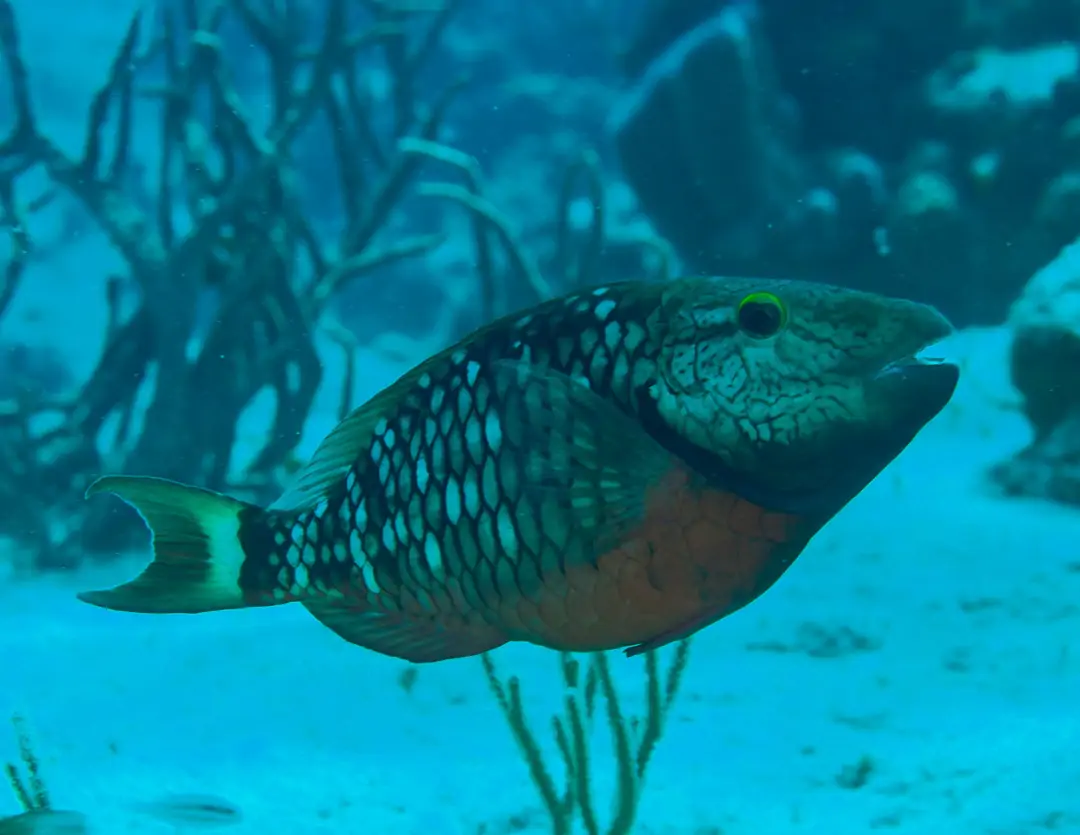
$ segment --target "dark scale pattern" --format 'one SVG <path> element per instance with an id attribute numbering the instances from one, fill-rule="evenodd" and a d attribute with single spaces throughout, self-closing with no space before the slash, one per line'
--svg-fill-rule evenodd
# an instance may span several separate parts
<path id="1" fill-rule="evenodd" d="M 641 297 L 626 296 L 617 289 L 589 291 L 495 323 L 467 344 L 440 355 L 410 376 L 410 383 L 383 405 L 384 418 L 375 423 L 369 445 L 328 499 L 309 513 L 269 513 L 261 523 L 249 521 L 240 529 L 248 559 L 242 569 L 241 584 L 251 605 L 301 599 L 316 594 L 356 598 L 367 607 L 416 612 L 476 612 L 489 619 L 506 599 L 537 588 L 547 573 L 565 569 L 570 521 L 560 507 L 526 494 L 530 438 L 523 435 L 522 411 L 549 408 L 542 391 L 515 389 L 492 371 L 494 360 L 520 360 L 571 375 L 630 413 L 636 405 L 635 393 L 652 375 L 657 347 L 648 337 L 646 322 L 659 303 L 658 288 Z M 566 422 L 563 432 L 582 431 Z"/>
<path id="2" fill-rule="evenodd" d="M 493 360 L 521 358 L 533 366 L 550 367 L 587 382 L 593 390 L 631 409 L 634 375 L 652 369 L 644 320 L 657 304 L 656 297 L 617 304 L 618 293 L 591 291 L 494 324 L 470 343 L 438 357 L 418 371 L 376 424 L 367 451 L 355 464 L 334 502 L 317 512 L 336 520 L 332 530 L 319 528 L 317 523 L 298 524 L 277 551 L 281 579 L 275 585 L 295 593 L 307 582 L 338 588 L 346 581 L 373 606 L 417 612 L 477 612 L 491 621 L 504 601 L 535 589 L 550 571 L 562 572 L 568 555 L 570 520 L 562 508 L 525 492 L 532 439 L 522 434 L 521 411 L 546 409 L 542 391 L 517 391 L 491 370 Z M 350 571 L 333 557 L 344 542 Z M 583 431 L 567 423 L 564 432 Z"/>
<path id="3" fill-rule="evenodd" d="M 550 302 L 522 315 L 501 320 L 464 348 L 469 359 L 483 363 L 496 358 L 522 358 L 533 364 L 547 366 L 587 382 L 593 390 L 614 402 L 629 414 L 633 414 L 637 401 L 636 390 L 646 384 L 653 374 L 659 349 L 656 334 L 649 334 L 649 322 L 662 302 L 662 285 L 635 285 L 633 290 L 612 285 Z"/>
<path id="4" fill-rule="evenodd" d="M 312 511 L 299 514 L 288 512 L 269 512 L 260 520 L 242 520 L 240 535 L 245 553 L 251 555 L 245 562 L 241 570 L 240 584 L 250 605 L 285 602 L 304 598 L 313 592 L 333 595 L 354 587 L 361 568 L 353 559 L 348 546 L 350 530 L 336 509 L 342 506 L 346 498 L 343 491 Z"/>
<path id="5" fill-rule="evenodd" d="M 446 363 L 438 380 L 433 374 L 422 378 L 393 417 L 377 425 L 367 462 L 357 468 L 356 496 L 364 496 L 364 533 L 377 532 L 376 537 L 364 536 L 363 553 L 353 558 L 374 565 L 372 592 L 384 592 L 388 577 L 398 589 L 397 606 L 426 611 L 493 611 L 504 597 L 537 580 L 540 568 L 516 564 L 522 552 L 555 558 L 562 543 L 542 534 L 537 510 L 522 498 L 521 451 L 506 448 L 502 422 L 496 412 L 500 400 L 491 380 L 473 360 Z"/>

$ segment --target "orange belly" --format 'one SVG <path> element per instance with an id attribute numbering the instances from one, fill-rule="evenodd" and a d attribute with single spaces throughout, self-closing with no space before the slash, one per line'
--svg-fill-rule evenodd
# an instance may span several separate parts
<path id="1" fill-rule="evenodd" d="M 804 545 L 798 517 L 767 511 L 730 493 L 709 489 L 693 489 L 684 484 L 668 488 L 664 502 L 652 508 L 641 525 L 619 546 L 601 555 L 594 565 L 576 566 L 557 578 L 548 578 L 538 594 L 506 603 L 502 620 L 516 637 L 558 649 L 581 651 L 610 649 L 645 642 L 696 623 L 703 626 L 740 608 L 766 589 L 779 576 Z"/>

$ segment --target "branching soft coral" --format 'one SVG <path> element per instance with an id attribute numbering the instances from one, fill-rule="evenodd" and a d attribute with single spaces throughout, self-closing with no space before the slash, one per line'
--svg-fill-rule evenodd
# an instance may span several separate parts
<path id="1" fill-rule="evenodd" d="M 569 653 L 559 653 L 564 694 L 563 712 L 551 719 L 554 737 L 564 769 L 565 782 L 558 787 L 525 714 L 518 678 L 501 679 L 489 653 L 482 657 L 485 675 L 528 766 L 529 772 L 550 817 L 553 835 L 569 835 L 578 820 L 588 835 L 626 835 L 632 831 L 649 762 L 663 733 L 665 720 L 677 695 L 688 659 L 690 639 L 678 642 L 666 671 L 661 674 L 657 651 L 646 652 L 644 674 L 646 714 L 630 719 L 622 709 L 605 653 L 592 653 L 584 663 Z M 612 736 L 617 773 L 615 807 L 612 819 L 605 825 L 597 815 L 593 791 L 588 732 L 600 703 Z"/>
<path id="2" fill-rule="evenodd" d="M 5 771 L 18 803 L 23 811 L 15 816 L 0 817 L 0 831 L 5 833 L 48 832 L 57 835 L 84 835 L 88 832 L 85 816 L 78 812 L 54 809 L 41 774 L 40 763 L 31 746 L 23 720 L 16 715 L 13 720 L 21 765 L 10 763 L 5 764 Z"/>
<path id="3" fill-rule="evenodd" d="M 450 1 L 421 9 L 375 0 L 326 0 L 316 27 L 298 4 L 237 0 L 179 3 L 179 14 L 166 12 L 145 49 L 142 14 L 133 17 L 104 82 L 90 104 L 82 152 L 74 159 L 40 130 L 11 0 L 0 0 L 0 58 L 11 87 L 16 122 L 0 144 L 0 224 L 11 237 L 13 255 L 0 276 L 0 317 L 23 281 L 32 244 L 24 220 L 34 201 L 20 201 L 20 185 L 33 169 L 83 204 L 123 260 L 140 297 L 134 314 L 124 317 L 114 296 L 105 349 L 90 379 L 73 396 L 45 401 L 30 395 L 0 404 L 0 531 L 28 544 L 40 565 L 67 565 L 87 549 L 115 551 L 125 543 L 127 527 L 80 500 L 88 481 L 106 472 L 138 470 L 266 500 L 277 491 L 285 464 L 298 440 L 323 374 L 311 335 L 326 305 L 346 282 L 391 262 L 428 252 L 442 239 L 428 235 L 382 243 L 381 234 L 423 160 L 397 146 L 404 139 L 433 142 L 461 80 L 452 80 L 430 103 L 419 100 L 416 77 L 460 4 Z M 305 214 L 294 183 L 297 138 L 318 119 L 329 125 L 327 157 L 335 162 L 343 216 L 335 236 Z M 234 84 L 220 32 L 238 23 L 268 61 L 270 83 L 269 124 L 259 128 Z M 277 395 L 273 427 L 240 483 L 228 483 L 238 417 L 257 394 L 269 387 Z M 133 189 L 141 161 L 136 159 L 131 137 L 155 116 L 161 141 L 152 182 Z M 363 91 L 361 57 L 381 60 L 391 81 L 384 117 L 377 120 Z M 201 332 L 196 301 L 207 287 L 221 300 L 206 332 Z"/>

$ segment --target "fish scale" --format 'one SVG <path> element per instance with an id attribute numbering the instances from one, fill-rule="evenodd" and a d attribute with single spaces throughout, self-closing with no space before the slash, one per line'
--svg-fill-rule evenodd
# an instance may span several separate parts
<path id="1" fill-rule="evenodd" d="M 494 355 L 502 346 L 480 344 L 453 356 L 436 377 L 431 372 L 419 383 L 429 394 L 406 403 L 397 420 L 408 423 L 413 415 L 435 414 L 428 424 L 428 437 L 414 430 L 409 444 L 425 444 L 425 456 L 418 456 L 414 445 L 399 472 L 410 473 L 422 467 L 426 480 L 434 478 L 435 489 L 427 491 L 436 510 L 424 521 L 437 532 L 444 520 L 438 498 L 448 493 L 452 498 L 444 504 L 462 509 L 474 526 L 470 533 L 477 538 L 477 547 L 462 548 L 460 542 L 450 542 L 458 553 L 495 563 L 500 554 L 492 530 L 512 531 L 512 535 L 497 537 L 502 546 L 516 545 L 522 526 L 530 533 L 531 552 L 539 551 L 539 528 L 529 506 L 513 507 L 519 500 L 520 472 L 498 455 L 504 429 L 491 406 L 491 386 L 482 373 L 485 349 Z M 532 362 L 577 374 L 585 374 L 586 368 L 602 369 L 590 359 L 613 347 L 601 341 L 592 327 L 581 330 L 577 337 L 560 337 L 556 343 L 573 347 L 550 352 L 546 348 L 556 327 L 571 330 L 581 324 L 572 318 L 556 319 L 544 331 L 535 317 L 522 322 L 522 331 L 511 347 L 508 356 L 531 354 Z M 354 471 L 359 480 L 367 479 L 364 495 L 385 494 L 388 503 L 395 500 L 393 488 L 387 490 L 387 473 L 383 472 L 379 484 L 371 484 L 369 467 L 367 473 Z M 582 297 L 569 300 L 567 307 L 582 315 Z M 600 376 L 587 378 L 591 386 L 603 387 L 611 381 Z M 380 450 L 378 438 L 371 454 L 375 460 L 390 450 Z M 409 487 L 395 497 L 406 501 Z M 466 566 L 475 572 L 478 566 L 475 562 Z M 405 430 L 400 430 L 391 437 L 400 438 Z M 520 443 L 522 438 L 511 436 L 510 440 Z"/>
<path id="2" fill-rule="evenodd" d="M 538 510 L 520 496 L 521 472 L 508 457 L 498 455 L 502 444 L 502 423 L 492 409 L 491 385 L 469 357 L 447 364 L 438 376 L 422 379 L 420 388 L 429 392 L 395 417 L 376 426 L 369 451 L 351 469 L 345 485 L 353 485 L 307 516 L 290 524 L 292 532 L 302 532 L 303 542 L 290 546 L 286 554 L 299 552 L 303 565 L 314 560 L 320 570 L 302 572 L 308 583 L 298 580 L 295 566 L 290 574 L 284 566 L 272 594 L 278 599 L 300 599 L 309 583 L 341 588 L 344 584 L 358 585 L 357 591 L 385 608 L 403 608 L 402 594 L 408 594 L 422 609 L 433 611 L 450 598 L 449 583 L 463 584 L 466 605 L 490 611 L 498 608 L 504 596 L 521 592 L 523 574 L 536 583 L 545 569 L 557 569 L 564 542 L 542 536 Z M 353 524 L 365 545 L 351 556 L 355 564 L 342 570 L 333 557 L 333 542 L 345 533 L 331 523 L 339 518 Z M 443 406 L 433 422 L 446 430 L 424 438 L 424 423 L 418 417 L 431 409 L 433 399 Z M 454 506 L 456 525 L 447 525 L 446 506 Z M 549 513 L 544 530 L 554 530 L 557 522 Z M 373 549 L 372 529 L 383 531 Z M 424 487 L 414 480 L 417 472 L 424 472 Z M 443 424 L 442 414 L 453 416 Z M 286 557 L 288 567 L 297 559 Z M 265 576 L 258 582 L 265 588 Z"/>
<path id="3" fill-rule="evenodd" d="M 80 594 L 84 601 L 107 608 L 145 612 L 197 612 L 298 602 L 324 625 L 352 644 L 418 662 L 474 655 L 515 639 L 570 651 L 627 647 L 632 655 L 685 636 L 749 603 L 778 580 L 821 526 L 890 461 L 950 397 L 956 371 L 910 363 L 895 374 L 883 373 L 929 336 L 941 336 L 948 324 L 926 306 L 797 282 L 705 278 L 659 283 L 629 282 L 576 293 L 493 322 L 408 372 L 334 427 L 289 489 L 267 509 L 194 487 L 146 477 L 106 476 L 87 492 L 112 492 L 136 508 L 153 532 L 154 559 L 141 575 L 113 589 Z M 881 322 L 880 365 L 867 367 L 866 322 Z M 878 452 L 865 461 L 845 447 L 859 437 Z"/>
<path id="4" fill-rule="evenodd" d="M 399 409 L 375 425 L 369 447 L 350 468 L 346 483 L 354 488 L 339 491 L 292 527 L 306 532 L 300 555 L 311 555 L 319 570 L 282 571 L 269 593 L 275 601 L 302 599 L 310 586 L 333 588 L 364 598 L 364 604 L 390 612 L 476 614 L 495 624 L 506 600 L 535 588 L 553 572 L 564 572 L 569 542 L 557 533 L 571 525 L 550 503 L 537 506 L 522 494 L 522 466 L 501 452 L 505 444 L 520 446 L 525 442 L 513 409 L 536 410 L 543 407 L 542 395 L 534 386 L 508 404 L 508 386 L 491 380 L 485 368 L 492 348 L 482 343 L 421 374 Z M 622 357 L 621 364 L 628 369 L 630 352 L 620 350 L 621 328 L 602 337 L 595 329 L 585 328 L 575 337 L 556 337 L 554 353 L 544 349 L 551 341 L 552 324 L 573 328 L 581 323 L 570 316 L 549 324 L 546 332 L 535 319 L 525 322 L 516 346 L 519 356 L 531 352 L 534 362 L 570 372 L 599 373 L 588 381 L 601 387 L 619 378 L 603 371 L 619 367 L 619 362 L 595 363 L 597 355 Z M 321 539 L 310 532 L 325 530 L 313 521 L 319 517 L 349 519 L 364 545 L 351 556 L 354 566 L 337 568 L 332 555 L 334 538 L 345 534 L 334 528 Z M 248 599 L 255 603 L 267 594 L 265 574 L 257 581 L 261 591 Z M 579 319 L 584 311 L 580 298 L 569 300 Z M 374 549 L 370 529 L 382 531 Z M 499 417 L 500 408 L 509 412 L 506 421 Z"/>

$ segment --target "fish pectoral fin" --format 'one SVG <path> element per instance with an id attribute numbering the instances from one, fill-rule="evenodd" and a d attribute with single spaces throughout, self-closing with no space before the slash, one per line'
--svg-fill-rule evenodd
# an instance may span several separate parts
<path id="1" fill-rule="evenodd" d="M 672 500 L 676 486 L 690 475 L 684 462 L 661 446 L 638 422 L 584 384 L 561 373 L 514 361 L 495 361 L 491 370 L 498 394 L 503 454 L 516 454 L 523 477 L 522 492 L 542 507 L 555 508 L 591 560 L 617 545 L 663 503 Z"/>
<path id="2" fill-rule="evenodd" d="M 246 557 L 239 537 L 243 518 L 258 518 L 262 511 L 254 506 L 215 492 L 160 478 L 125 476 L 106 476 L 93 483 L 86 492 L 87 497 L 100 493 L 113 493 L 138 512 L 152 533 L 153 560 L 138 577 L 111 589 L 83 592 L 76 596 L 85 603 L 112 610 L 141 613 L 198 613 L 246 607 L 240 583 L 242 565 Z"/>
<path id="3" fill-rule="evenodd" d="M 332 601 L 304 601 L 303 606 L 321 623 L 347 642 L 379 653 L 417 663 L 424 663 L 476 655 L 496 648 L 507 642 L 507 636 L 494 628 L 483 625 L 446 626 L 433 620 L 423 620 L 401 613 L 369 610 L 357 605 Z"/>

